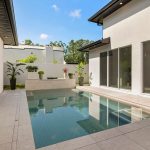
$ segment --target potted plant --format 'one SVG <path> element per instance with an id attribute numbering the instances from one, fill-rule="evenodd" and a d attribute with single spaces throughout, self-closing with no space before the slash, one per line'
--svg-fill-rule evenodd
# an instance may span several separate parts
<path id="1" fill-rule="evenodd" d="M 37 66 L 27 66 L 26 68 L 28 72 L 37 72 L 38 68 Z"/>
<path id="2" fill-rule="evenodd" d="M 81 62 L 81 64 L 80 62 L 77 66 L 77 72 L 79 84 L 81 86 L 83 86 L 84 82 L 84 74 L 85 76 L 84 70 L 85 64 Z"/>
<path id="3" fill-rule="evenodd" d="M 75 74 L 71 73 L 68 73 L 69 79 L 73 79 L 73 75 Z"/>
<path id="4" fill-rule="evenodd" d="M 26 68 L 28 72 L 33 72 L 32 66 L 27 66 Z"/>
<path id="5" fill-rule="evenodd" d="M 38 72 L 39 76 L 39 79 L 43 80 L 41 79 L 43 79 L 44 71 L 40 71 Z"/>
<path id="6" fill-rule="evenodd" d="M 7 76 L 9 76 L 10 80 L 10 84 L 11 90 L 15 90 L 16 88 L 16 79 L 17 75 L 22 75 L 20 74 L 25 72 L 20 68 L 19 67 L 26 64 L 21 63 L 13 64 L 9 62 L 7 62 Z"/>
<path id="7" fill-rule="evenodd" d="M 37 74 L 38 67 L 36 66 L 27 66 L 26 68 L 28 72 L 27 77 L 28 75 L 28 79 L 38 79 L 39 77 L 38 76 L 38 72 Z"/>
<path id="8" fill-rule="evenodd" d="M 37 66 L 33 66 L 34 73 L 35 72 L 39 71 L 38 70 L 38 67 Z"/>
<path id="9" fill-rule="evenodd" d="M 66 68 L 63 69 L 64 75 L 64 79 L 68 78 L 67 77 L 67 75 L 68 69 Z"/>

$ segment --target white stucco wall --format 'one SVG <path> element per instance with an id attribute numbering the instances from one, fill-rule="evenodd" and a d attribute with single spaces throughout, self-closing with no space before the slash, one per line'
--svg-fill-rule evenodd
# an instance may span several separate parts
<path id="1" fill-rule="evenodd" d="M 106 50 L 113 50 L 113 49 L 122 47 L 130 45 L 132 46 L 132 93 L 137 94 L 141 94 L 143 91 L 143 49 L 142 42 L 150 40 L 150 0 L 132 0 L 132 1 L 104 19 L 103 26 L 103 38 L 107 38 L 110 37 L 111 39 L 111 43 L 110 47 L 106 47 L 109 48 Z M 98 51 L 98 49 L 91 51 L 90 52 L 89 69 L 89 73 L 93 72 L 92 73 L 93 77 L 92 86 L 99 86 L 100 81 L 100 52 L 103 51 L 103 47 L 100 47 Z"/>
<path id="2" fill-rule="evenodd" d="M 3 90 L 3 42 L 1 38 L 0 39 L 0 94 Z"/>
<path id="3" fill-rule="evenodd" d="M 132 92 L 136 94 L 137 93 L 142 93 L 143 89 L 143 84 L 142 86 L 143 80 L 143 76 L 142 59 L 143 55 L 142 42 L 145 41 L 150 40 L 150 0 L 134 0 L 129 3 L 108 17 L 104 19 L 104 29 L 103 34 L 104 38 L 109 37 L 111 37 L 111 49 L 117 48 L 129 45 L 132 45 Z"/>
<path id="4" fill-rule="evenodd" d="M 20 45 L 18 46 L 5 46 L 4 55 L 4 62 L 9 61 L 13 63 L 15 63 L 17 59 L 18 60 L 23 59 L 29 56 L 30 54 L 31 56 L 31 53 L 36 55 L 37 57 L 37 61 L 35 62 L 40 63 L 53 63 L 55 59 L 59 64 L 63 64 L 64 62 L 64 57 L 63 48 L 59 47 L 47 47 L 31 46 L 24 45 Z M 57 51 L 54 50 L 59 50 Z"/>
<path id="5" fill-rule="evenodd" d="M 91 85 L 92 86 L 99 87 L 100 85 L 100 52 L 102 52 L 110 50 L 110 45 L 108 45 L 98 48 L 95 49 L 89 52 L 89 81 Z"/>
<path id="6" fill-rule="evenodd" d="M 44 77 L 44 79 L 47 79 L 47 77 L 53 77 L 64 78 L 63 68 L 67 68 L 69 73 L 75 73 L 77 69 L 76 70 L 77 65 L 62 64 L 58 64 L 44 63 L 35 63 L 33 64 L 26 64 L 29 65 L 38 66 L 39 70 L 41 70 L 45 72 Z M 24 74 L 21 74 L 21 76 L 17 76 L 17 83 L 20 84 L 25 84 L 25 80 L 27 79 L 27 72 L 25 68 L 27 66 L 23 66 L 22 69 L 24 70 Z M 4 85 L 9 85 L 9 79 L 6 74 L 7 69 L 6 62 L 4 65 Z M 89 66 L 87 64 L 85 67 L 85 73 L 86 73 L 84 82 L 87 83 L 89 83 L 89 78 L 88 74 L 89 70 Z M 78 82 L 77 75 L 75 75 L 74 78 L 76 78 L 77 83 Z"/>
<path id="7" fill-rule="evenodd" d="M 60 64 L 64 64 L 64 48 L 60 47 L 56 47 L 52 46 L 54 47 L 46 47 L 46 62 L 49 63 L 55 63 L 53 62 Z"/>
<path id="8" fill-rule="evenodd" d="M 13 63 L 17 62 L 15 61 L 18 60 L 23 59 L 29 56 L 30 54 L 31 56 L 31 53 L 35 54 L 37 57 L 37 62 L 45 62 L 46 58 L 46 50 L 44 49 L 31 49 L 33 48 L 24 49 L 17 47 L 19 48 L 5 48 L 4 53 L 4 62 L 8 61 Z"/>

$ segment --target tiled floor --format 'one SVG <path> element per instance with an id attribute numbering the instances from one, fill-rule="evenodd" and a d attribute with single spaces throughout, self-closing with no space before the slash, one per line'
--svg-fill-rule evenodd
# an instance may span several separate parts
<path id="1" fill-rule="evenodd" d="M 141 106 L 146 109 L 149 109 L 150 107 L 150 93 L 148 96 L 143 94 L 144 95 L 134 95 L 130 93 L 132 92 L 127 92 L 126 90 L 126 92 L 121 90 L 119 91 L 115 90 L 111 90 L 107 89 L 94 87 L 88 86 L 78 86 L 77 89 L 85 91 L 88 91 L 95 94 L 100 95 L 107 96 L 105 97 L 117 99 L 119 101 L 120 101 L 134 105 L 138 106 L 142 107 Z"/>
<path id="2" fill-rule="evenodd" d="M 134 123 L 116 128 L 89 135 L 59 143 L 54 145 L 38 149 L 39 150 L 150 150 L 150 119 L 149 119 L 136 123 Z M 31 125 L 30 118 L 28 110 L 27 100 L 25 90 L 17 90 L 15 91 L 4 91 L 0 96 L 0 150 L 35 150 L 34 142 Z M 142 97 L 130 95 L 126 95 L 126 96 L 122 93 L 118 93 L 106 91 L 101 91 L 99 92 L 99 89 L 92 89 L 95 93 L 99 94 L 103 92 L 105 95 L 118 97 L 117 98 L 121 97 L 121 100 L 125 100 L 130 97 L 131 98 L 127 100 L 139 106 L 142 102 L 143 107 L 150 109 L 150 99 Z M 87 88 L 86 90 L 92 90 Z M 86 88 L 85 86 L 81 88 Z"/>
<path id="3" fill-rule="evenodd" d="M 0 150 L 33 150 L 35 149 L 34 144 L 31 125 L 28 111 L 28 107 L 27 102 L 25 90 L 17 90 L 15 91 L 5 91 L 1 94 L 0 95 Z"/>

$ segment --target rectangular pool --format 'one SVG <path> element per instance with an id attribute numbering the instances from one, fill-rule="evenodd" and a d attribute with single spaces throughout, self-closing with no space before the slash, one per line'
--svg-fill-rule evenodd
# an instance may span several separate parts
<path id="1" fill-rule="evenodd" d="M 46 146 L 71 139 L 79 137 L 93 133 L 105 130 L 134 122 L 136 122 L 150 117 L 149 113 L 142 110 L 142 108 L 133 106 L 118 102 L 118 101 L 86 92 L 75 90 L 48 90 L 44 91 L 28 91 L 27 94 L 30 116 L 31 120 L 34 139 L 36 148 L 40 148 Z"/>

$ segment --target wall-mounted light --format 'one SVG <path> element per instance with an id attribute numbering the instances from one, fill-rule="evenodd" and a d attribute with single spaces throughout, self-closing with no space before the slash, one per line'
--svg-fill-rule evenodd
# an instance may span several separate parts
<path id="1" fill-rule="evenodd" d="M 123 3 L 122 0 L 120 0 L 120 5 L 124 4 Z"/>

